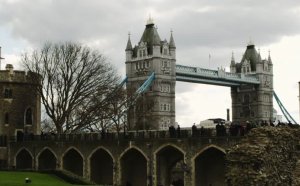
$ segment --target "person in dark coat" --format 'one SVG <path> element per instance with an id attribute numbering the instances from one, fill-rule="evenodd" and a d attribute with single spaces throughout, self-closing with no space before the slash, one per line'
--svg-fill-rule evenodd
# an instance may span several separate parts
<path id="1" fill-rule="evenodd" d="M 178 125 L 177 128 L 177 137 L 180 138 L 180 125 Z"/>

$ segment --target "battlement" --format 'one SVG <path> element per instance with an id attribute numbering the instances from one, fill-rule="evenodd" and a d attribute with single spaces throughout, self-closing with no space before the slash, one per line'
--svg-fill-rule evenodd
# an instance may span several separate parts
<path id="1" fill-rule="evenodd" d="M 32 83 L 35 78 L 36 80 L 35 75 L 37 78 L 37 74 L 32 72 L 27 72 L 19 70 L 14 70 L 12 65 L 11 64 L 7 64 L 5 70 L 0 70 L 0 82 L 8 82 L 25 83 Z"/>

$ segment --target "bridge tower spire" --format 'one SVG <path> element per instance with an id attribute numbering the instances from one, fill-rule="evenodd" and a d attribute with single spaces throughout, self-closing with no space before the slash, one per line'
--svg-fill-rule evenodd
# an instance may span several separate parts
<path id="1" fill-rule="evenodd" d="M 230 72 L 235 73 L 236 73 L 236 67 L 234 55 L 234 53 L 232 50 L 232 54 L 230 66 Z"/>
<path id="2" fill-rule="evenodd" d="M 129 129 L 133 130 L 146 129 L 166 129 L 171 125 L 175 125 L 175 88 L 176 78 L 175 74 L 176 58 L 176 48 L 172 32 L 170 38 L 169 43 L 165 40 L 161 40 L 152 18 L 150 17 L 147 21 L 145 29 L 138 44 L 132 47 L 130 37 L 128 40 L 126 50 L 126 71 L 128 79 L 127 88 L 128 94 L 135 91 L 148 77 L 153 71 L 155 74 L 155 78 L 149 90 L 139 99 L 137 101 L 134 107 L 129 109 L 127 118 Z"/>

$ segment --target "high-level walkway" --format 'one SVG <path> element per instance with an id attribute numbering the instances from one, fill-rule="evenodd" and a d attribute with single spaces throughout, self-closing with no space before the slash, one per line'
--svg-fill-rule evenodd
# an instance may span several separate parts
<path id="1" fill-rule="evenodd" d="M 197 67 L 186 66 L 180 65 L 176 65 L 176 81 L 190 82 L 195 83 L 200 83 L 216 85 L 233 87 L 231 86 L 239 86 L 242 84 L 260 84 L 259 79 L 255 76 L 257 75 L 245 74 L 240 74 L 227 72 L 223 69 L 214 70 L 201 68 Z"/>

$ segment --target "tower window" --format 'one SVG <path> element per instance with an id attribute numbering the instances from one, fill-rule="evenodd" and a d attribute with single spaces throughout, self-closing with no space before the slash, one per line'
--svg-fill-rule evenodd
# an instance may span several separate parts
<path id="1" fill-rule="evenodd" d="M 160 110 L 163 111 L 170 111 L 170 104 L 161 104 L 160 106 Z"/>
<path id="2" fill-rule="evenodd" d="M 164 55 L 167 55 L 168 53 L 168 52 L 167 48 L 164 48 Z"/>
<path id="3" fill-rule="evenodd" d="M 29 109 L 26 109 L 25 116 L 25 124 L 28 125 L 32 125 L 33 121 L 32 123 L 32 112 L 31 108 L 27 108 Z"/>
<path id="4" fill-rule="evenodd" d="M 9 114 L 7 113 L 5 113 L 4 122 L 5 124 L 9 124 Z"/>
<path id="5" fill-rule="evenodd" d="M 10 89 L 6 88 L 4 91 L 4 98 L 12 98 L 12 89 Z"/>

